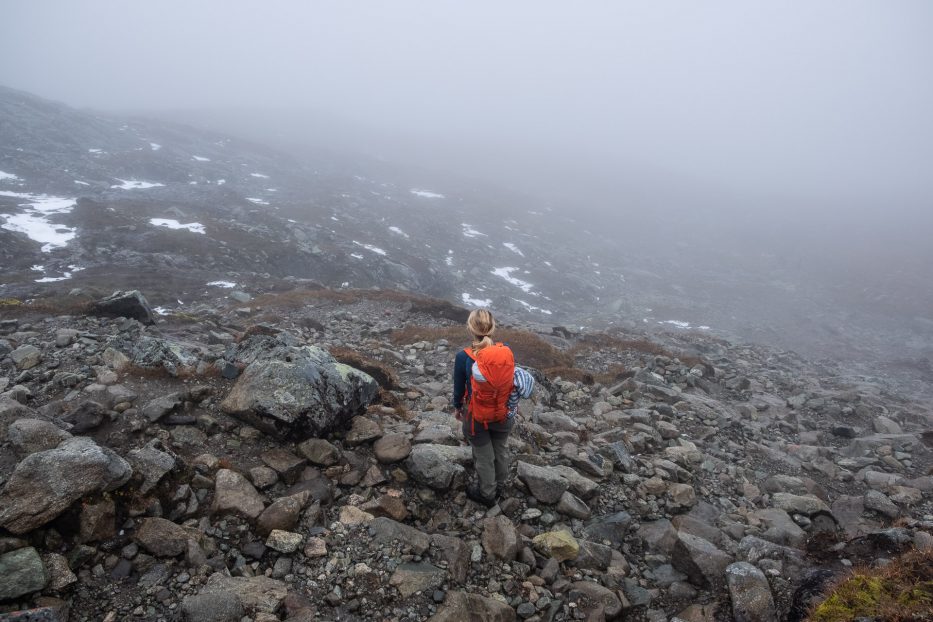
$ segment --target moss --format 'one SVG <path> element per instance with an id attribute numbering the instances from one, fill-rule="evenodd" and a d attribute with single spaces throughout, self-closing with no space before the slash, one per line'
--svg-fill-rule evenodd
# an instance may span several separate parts
<path id="1" fill-rule="evenodd" d="M 881 568 L 858 570 L 835 586 L 824 601 L 815 607 L 810 614 L 809 622 L 847 622 L 857 618 L 868 618 L 883 622 L 901 622 L 933 619 L 933 581 L 932 577 L 933 553 L 926 551 L 913 551 Z"/>
<path id="2" fill-rule="evenodd" d="M 18 306 L 24 304 L 21 300 L 14 298 L 2 298 L 0 301 L 0 306 Z"/>

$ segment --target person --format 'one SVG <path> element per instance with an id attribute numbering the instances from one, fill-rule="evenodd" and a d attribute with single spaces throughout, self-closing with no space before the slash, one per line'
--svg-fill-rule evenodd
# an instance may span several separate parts
<path id="1" fill-rule="evenodd" d="M 471 312 L 466 323 L 473 338 L 471 346 L 457 353 L 455 360 L 453 378 L 453 405 L 456 418 L 461 421 L 464 435 L 471 445 L 478 483 L 467 487 L 467 497 L 491 508 L 507 482 L 509 473 L 508 438 L 515 420 L 519 399 L 529 397 L 535 383 L 529 373 L 514 365 L 514 357 L 507 345 L 495 343 L 492 338 L 496 325 L 493 315 L 486 309 L 478 309 Z M 483 403 L 474 402 L 474 397 L 483 399 Z"/>

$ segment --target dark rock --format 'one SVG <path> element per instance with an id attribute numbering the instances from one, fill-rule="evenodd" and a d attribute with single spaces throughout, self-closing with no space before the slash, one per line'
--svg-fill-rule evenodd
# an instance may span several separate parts
<path id="1" fill-rule="evenodd" d="M 155 324 L 155 318 L 149 304 L 140 291 L 134 290 L 130 291 L 118 291 L 107 297 L 96 302 L 91 309 L 92 314 L 105 316 L 125 317 L 137 320 L 144 324 Z"/>
<path id="2" fill-rule="evenodd" d="M 378 388 L 376 381 L 363 372 L 339 363 L 326 351 L 313 346 L 297 347 L 273 344 L 245 368 L 233 388 L 220 405 L 224 411 L 270 433 L 291 437 L 321 436 L 345 425 L 352 417 L 361 413 L 375 398 Z"/>
<path id="3" fill-rule="evenodd" d="M 243 607 L 236 595 L 231 593 L 216 592 L 216 593 L 199 594 L 185 597 L 182 603 L 181 608 L 185 622 L 239 622 L 244 615 Z"/>
<path id="4" fill-rule="evenodd" d="M 75 409 L 63 417 L 65 421 L 72 424 L 71 432 L 75 434 L 80 434 L 94 429 L 101 425 L 106 416 L 106 409 L 101 404 L 88 400 L 84 400 Z"/>
<path id="5" fill-rule="evenodd" d="M 672 565 L 678 570 L 686 574 L 692 583 L 701 587 L 721 585 L 724 579 L 723 574 L 726 568 L 733 560 L 730 556 L 717 548 L 707 540 L 685 533 L 678 533 L 672 552 Z"/>
<path id="6" fill-rule="evenodd" d="M 459 591 L 449 591 L 446 596 L 444 603 L 438 610 L 436 614 L 430 618 L 428 622 L 461 622 L 468 620 L 479 622 L 514 622 L 516 618 L 515 610 L 506 604 L 496 600 L 475 594 Z"/>
<path id="7" fill-rule="evenodd" d="M 180 555 L 186 552 L 189 535 L 184 528 L 166 519 L 155 517 L 143 519 L 134 536 L 134 540 L 149 552 L 159 557 L 172 557 Z"/>
<path id="8" fill-rule="evenodd" d="M 44 589 L 49 581 L 49 577 L 44 564 L 35 548 L 27 547 L 8 552 L 0 555 L 0 601 L 17 598 Z"/>
<path id="9" fill-rule="evenodd" d="M 108 491 L 118 488 L 128 481 L 132 473 L 130 465 L 111 450 L 99 446 L 87 437 L 74 437 L 63 442 L 56 448 L 32 454 L 19 463 L 0 494 L 0 525 L 17 534 L 25 533 L 54 519 L 76 500 L 93 493 Z"/>
<path id="10" fill-rule="evenodd" d="M 755 566 L 747 562 L 735 562 L 726 568 L 726 580 L 732 604 L 733 615 L 735 622 L 777 622 L 777 615 L 769 583 L 763 573 Z"/>

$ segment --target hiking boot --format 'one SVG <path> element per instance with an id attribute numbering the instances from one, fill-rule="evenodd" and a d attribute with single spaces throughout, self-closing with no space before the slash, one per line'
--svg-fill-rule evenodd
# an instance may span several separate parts
<path id="1" fill-rule="evenodd" d="M 497 503 L 497 499 L 494 497 L 487 497 L 481 494 L 478 486 L 471 485 L 466 487 L 466 496 L 471 500 L 486 507 L 492 507 Z"/>

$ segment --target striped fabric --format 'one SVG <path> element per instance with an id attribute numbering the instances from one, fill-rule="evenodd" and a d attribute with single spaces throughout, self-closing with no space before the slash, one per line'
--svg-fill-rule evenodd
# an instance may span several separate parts
<path id="1" fill-rule="evenodd" d="M 507 404 L 508 410 L 508 419 L 512 419 L 517 414 L 518 404 L 520 399 L 526 399 L 530 397 L 534 388 L 535 381 L 531 374 L 522 368 L 516 365 L 513 380 L 513 390 L 509 397 Z"/>

